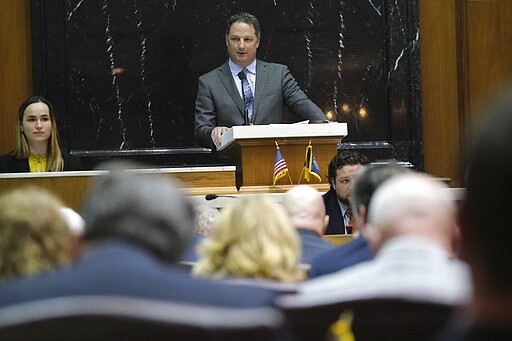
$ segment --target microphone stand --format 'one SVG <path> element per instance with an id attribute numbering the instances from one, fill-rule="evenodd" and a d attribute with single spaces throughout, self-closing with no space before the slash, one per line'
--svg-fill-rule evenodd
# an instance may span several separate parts
<path id="1" fill-rule="evenodd" d="M 245 125 L 249 125 L 248 111 L 247 108 L 245 95 L 243 81 L 246 77 L 246 76 L 242 69 L 237 75 L 238 77 L 241 81 L 241 86 L 243 103 L 244 111 L 244 115 Z"/>

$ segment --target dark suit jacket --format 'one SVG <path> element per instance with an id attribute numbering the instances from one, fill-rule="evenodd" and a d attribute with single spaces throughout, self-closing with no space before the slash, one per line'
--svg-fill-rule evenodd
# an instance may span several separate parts
<path id="1" fill-rule="evenodd" d="M 284 65 L 265 62 L 257 59 L 256 70 L 256 78 L 253 111 L 253 124 L 262 124 L 281 123 L 283 116 L 283 106 L 287 105 L 301 120 L 325 120 L 325 116 L 319 107 L 312 102 L 300 88 L 288 68 Z M 235 85 L 228 62 L 201 76 L 199 80 L 196 102 L 195 121 L 195 135 L 197 140 L 201 145 L 214 148 L 211 139 L 211 132 L 215 126 L 223 126 L 230 127 L 238 125 L 244 125 L 244 103 Z"/>
<path id="2" fill-rule="evenodd" d="M 55 297 L 83 295 L 114 295 L 169 300 L 182 302 L 239 307 L 266 306 L 271 305 L 277 293 L 271 290 L 240 285 L 228 284 L 218 281 L 196 278 L 159 260 L 148 251 L 134 244 L 118 240 L 112 240 L 93 247 L 70 267 L 57 270 L 49 274 L 28 277 L 0 282 L 0 306 L 24 302 L 39 299 Z"/>
<path id="3" fill-rule="evenodd" d="M 331 188 L 330 190 L 323 195 L 324 202 L 326 209 L 326 213 L 329 217 L 329 222 L 325 234 L 345 234 L 345 228 L 340 206 L 338 202 L 337 197 L 335 190 Z"/>
<path id="4" fill-rule="evenodd" d="M 323 253 L 336 247 L 335 245 L 323 239 L 317 234 L 313 231 L 298 228 L 297 230 L 300 238 L 301 246 L 301 263 L 306 264 L 310 264 L 315 257 Z"/>
<path id="5" fill-rule="evenodd" d="M 348 243 L 340 246 L 338 246 L 333 249 L 321 254 L 313 259 L 309 272 L 309 277 L 312 278 L 335 272 L 356 264 L 369 260 L 373 258 L 373 253 L 365 238 L 360 236 Z"/>
<path id="6" fill-rule="evenodd" d="M 29 164 L 27 159 L 17 159 L 14 155 L 7 154 L 0 156 L 0 173 L 11 173 L 30 172 Z M 72 155 L 66 154 L 62 154 L 64 161 L 64 171 L 71 171 L 82 170 L 82 165 L 79 157 Z"/>
<path id="7" fill-rule="evenodd" d="M 197 262 L 199 258 L 199 256 L 197 252 L 197 248 L 202 241 L 206 238 L 202 235 L 197 233 L 192 234 L 192 239 L 189 245 L 182 258 L 183 261 L 192 262 Z"/>

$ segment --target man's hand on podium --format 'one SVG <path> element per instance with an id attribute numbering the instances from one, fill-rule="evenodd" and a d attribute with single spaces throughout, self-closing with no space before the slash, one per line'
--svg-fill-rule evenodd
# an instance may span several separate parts
<path id="1" fill-rule="evenodd" d="M 219 127 L 215 127 L 212 131 L 211 136 L 212 140 L 215 145 L 217 149 L 220 148 L 222 141 L 222 135 L 230 128 L 220 126 Z"/>

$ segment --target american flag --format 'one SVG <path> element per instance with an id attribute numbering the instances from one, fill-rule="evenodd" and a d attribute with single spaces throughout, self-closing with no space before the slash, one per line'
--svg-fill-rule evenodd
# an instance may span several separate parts
<path id="1" fill-rule="evenodd" d="M 275 184 L 278 180 L 284 176 L 285 176 L 288 171 L 288 168 L 284 158 L 278 146 L 277 148 L 273 176 L 273 182 L 274 186 Z"/>

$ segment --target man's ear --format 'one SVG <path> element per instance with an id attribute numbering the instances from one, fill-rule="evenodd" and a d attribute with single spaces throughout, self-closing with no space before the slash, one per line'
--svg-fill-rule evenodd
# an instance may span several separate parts
<path id="1" fill-rule="evenodd" d="M 325 234 L 326 229 L 328 225 L 330 217 L 326 214 L 323 219 L 324 221 L 323 220 L 322 234 Z"/>
<path id="2" fill-rule="evenodd" d="M 374 254 L 375 253 L 376 253 L 380 247 L 382 243 L 382 233 L 374 226 L 367 224 L 365 227 L 365 233 L 364 235 Z"/>
<path id="3" fill-rule="evenodd" d="M 335 179 L 330 179 L 329 181 L 332 188 L 335 189 L 336 185 L 335 187 Z"/>
<path id="4" fill-rule="evenodd" d="M 357 210 L 358 219 L 360 224 L 366 224 L 367 222 L 367 213 L 366 208 L 363 204 L 359 204 Z"/>

